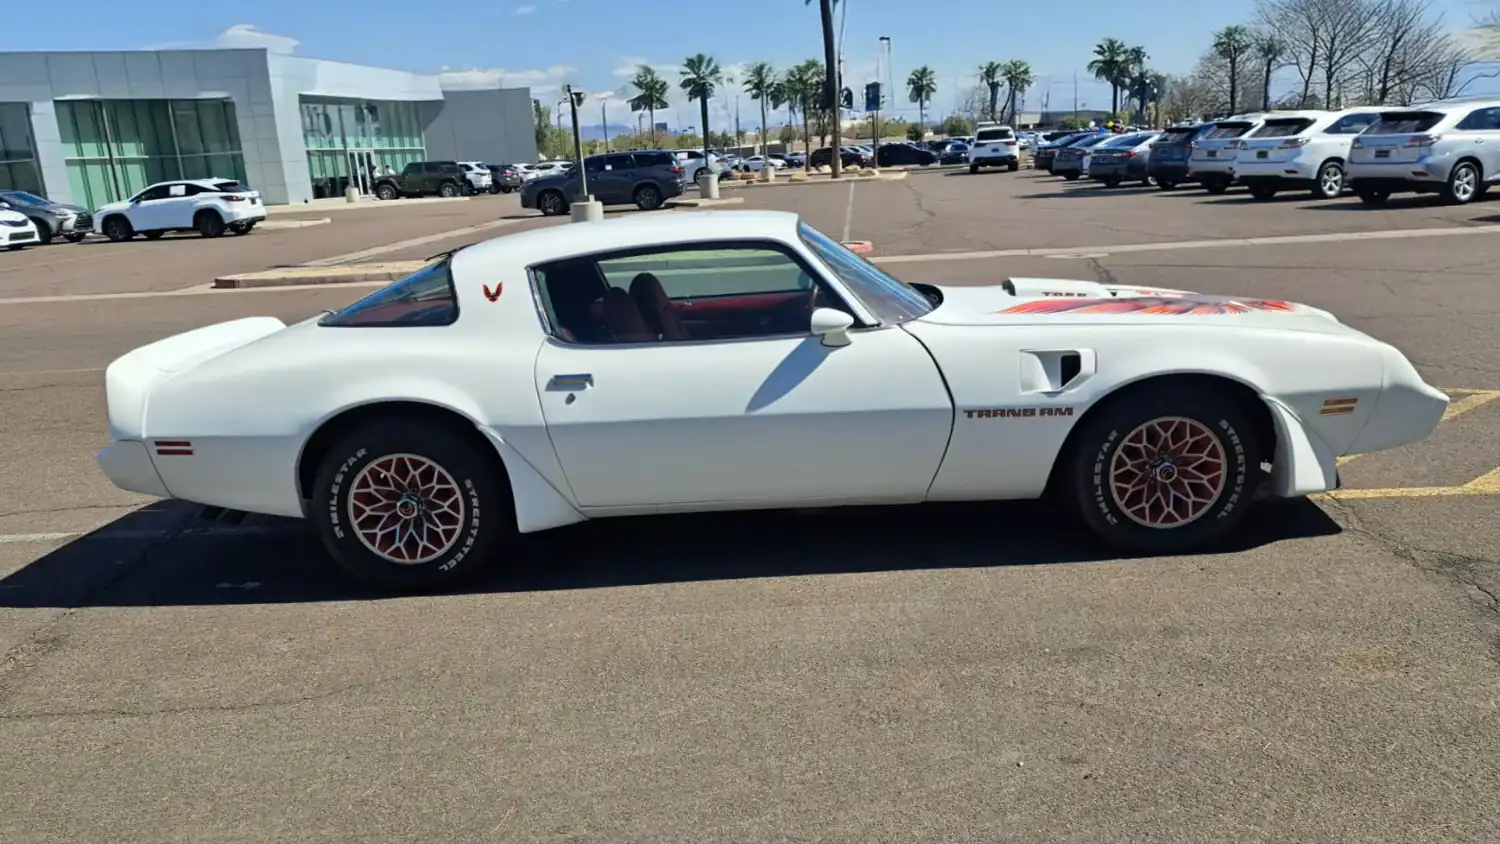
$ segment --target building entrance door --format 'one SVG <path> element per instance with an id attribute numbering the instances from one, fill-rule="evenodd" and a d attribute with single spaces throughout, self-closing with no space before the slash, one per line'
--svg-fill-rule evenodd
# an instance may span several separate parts
<path id="1" fill-rule="evenodd" d="M 375 169 L 374 154 L 368 150 L 351 150 L 346 150 L 349 170 L 349 186 L 354 188 L 362 195 L 371 195 L 373 191 L 373 181 L 378 174 Z"/>

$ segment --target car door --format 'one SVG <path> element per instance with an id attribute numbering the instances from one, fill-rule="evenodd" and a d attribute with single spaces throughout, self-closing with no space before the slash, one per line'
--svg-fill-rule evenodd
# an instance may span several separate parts
<path id="1" fill-rule="evenodd" d="M 1455 136 L 1462 141 L 1457 151 L 1461 154 L 1474 154 L 1480 161 L 1485 181 L 1492 183 L 1500 179 L 1500 107 L 1477 108 L 1455 126 L 1459 134 Z"/>
<path id="2" fill-rule="evenodd" d="M 186 192 L 186 185 L 179 183 L 168 183 L 150 187 L 133 199 L 127 215 L 133 229 L 140 232 L 161 230 L 173 227 L 171 205 L 176 202 L 182 202 Z"/>
<path id="3" fill-rule="evenodd" d="M 575 259 L 532 268 L 551 336 L 536 359 L 536 384 L 551 440 L 575 498 L 583 508 L 634 510 L 921 501 L 935 474 L 952 428 L 952 408 L 941 375 L 922 345 L 898 325 L 855 329 L 847 346 L 827 346 L 809 331 L 810 305 L 850 310 L 806 260 L 783 244 L 761 241 L 730 241 L 654 248 Z"/>
<path id="4" fill-rule="evenodd" d="M 603 192 L 596 192 L 596 196 L 607 204 L 626 204 L 631 202 L 635 176 L 635 159 L 630 153 L 613 153 L 604 156 L 604 169 L 602 181 L 604 185 Z"/>

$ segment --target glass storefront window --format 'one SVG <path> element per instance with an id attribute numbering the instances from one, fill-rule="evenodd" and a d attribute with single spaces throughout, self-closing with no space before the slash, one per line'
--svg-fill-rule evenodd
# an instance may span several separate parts
<path id="1" fill-rule="evenodd" d="M 341 196 L 351 179 L 349 150 L 370 150 L 377 167 L 382 171 L 387 167 L 399 172 L 407 163 L 423 160 L 426 156 L 418 104 L 413 102 L 352 100 L 335 98 L 305 96 L 300 99 L 304 144 L 307 150 L 309 171 L 315 197 Z"/>
<path id="2" fill-rule="evenodd" d="M 234 104 L 227 100 L 107 100 L 57 102 L 57 115 L 74 202 L 93 208 L 131 196 L 153 183 L 177 179 L 215 177 L 246 181 Z"/>
<path id="3" fill-rule="evenodd" d="M 0 103 L 0 189 L 16 189 L 41 194 L 43 189 L 35 154 L 35 147 L 31 130 L 29 105 L 25 103 Z"/>

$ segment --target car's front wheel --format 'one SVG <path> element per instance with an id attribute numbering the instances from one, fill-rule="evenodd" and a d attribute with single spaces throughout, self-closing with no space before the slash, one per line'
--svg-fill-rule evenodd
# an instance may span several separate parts
<path id="1" fill-rule="evenodd" d="M 446 198 L 453 198 L 459 195 L 459 187 L 452 182 L 440 184 L 438 191 L 439 196 Z"/>
<path id="2" fill-rule="evenodd" d="M 537 206 L 544 216 L 557 216 L 567 212 L 568 204 L 560 191 L 548 190 L 542 192 L 537 198 Z"/>
<path id="3" fill-rule="evenodd" d="M 1356 189 L 1356 194 L 1364 204 L 1373 205 L 1384 205 L 1388 200 L 1391 195 L 1390 191 L 1376 190 L 1364 190 Z"/>
<path id="4" fill-rule="evenodd" d="M 376 195 L 378 199 L 386 201 L 395 200 L 398 196 L 398 192 L 395 186 L 387 183 L 379 185 L 376 190 Z"/>
<path id="5" fill-rule="evenodd" d="M 64 235 L 66 240 L 71 243 L 79 243 L 87 237 L 87 232 L 75 232 Z"/>
<path id="6" fill-rule="evenodd" d="M 50 225 L 44 220 L 33 218 L 32 222 L 36 227 L 38 235 L 38 242 L 43 245 L 50 244 L 54 237 L 54 233 Z"/>
<path id="7" fill-rule="evenodd" d="M 1444 191 L 1444 199 L 1450 204 L 1460 205 L 1468 203 L 1475 199 L 1479 191 L 1479 172 L 1475 165 L 1468 161 L 1462 161 L 1453 168 Z"/>
<path id="8" fill-rule="evenodd" d="M 250 233 L 256 225 L 256 221 L 243 221 L 231 224 L 230 229 L 235 235 L 240 236 Z"/>
<path id="9" fill-rule="evenodd" d="M 1203 186 L 1208 193 L 1214 195 L 1220 195 L 1226 193 L 1230 185 L 1229 181 L 1218 179 L 1203 181 Z"/>
<path id="10" fill-rule="evenodd" d="M 1251 420 L 1231 395 L 1218 391 L 1172 386 L 1132 393 L 1106 406 L 1081 429 L 1068 467 L 1072 496 L 1086 524 L 1106 542 L 1127 550 L 1156 554 L 1177 553 L 1220 540 L 1238 526 L 1254 497 L 1253 481 L 1260 465 L 1259 445 Z"/>
<path id="11" fill-rule="evenodd" d="M 222 236 L 226 229 L 225 221 L 218 213 L 211 211 L 201 211 L 194 217 L 194 227 L 200 235 L 206 238 L 216 238 Z"/>
<path id="12" fill-rule="evenodd" d="M 1342 194 L 1344 183 L 1344 171 L 1342 165 L 1337 162 L 1330 161 L 1323 164 L 1318 173 L 1316 185 L 1313 192 L 1316 197 L 1324 199 L 1338 199 Z"/>
<path id="13" fill-rule="evenodd" d="M 454 429 L 410 419 L 390 419 L 362 426 L 343 437 L 324 457 L 317 473 L 309 513 L 323 542 L 340 566 L 355 578 L 378 587 L 408 590 L 427 589 L 449 585 L 482 569 L 514 530 L 513 506 L 494 457 Z"/>
<path id="14" fill-rule="evenodd" d="M 134 236 L 135 232 L 129 221 L 122 215 L 114 215 L 105 220 L 102 227 L 102 232 L 113 242 L 122 242 L 130 240 Z"/>
<path id="15" fill-rule="evenodd" d="M 1162 191 L 1173 191 L 1177 186 L 1177 182 L 1170 180 L 1163 180 L 1159 178 L 1157 180 L 1157 187 Z"/>

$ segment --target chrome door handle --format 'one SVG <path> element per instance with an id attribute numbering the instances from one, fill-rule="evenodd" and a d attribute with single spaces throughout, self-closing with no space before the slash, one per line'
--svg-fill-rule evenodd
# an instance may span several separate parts
<path id="1" fill-rule="evenodd" d="M 593 374 L 566 374 L 553 376 L 550 382 L 550 386 L 557 389 L 585 389 L 593 386 Z"/>

